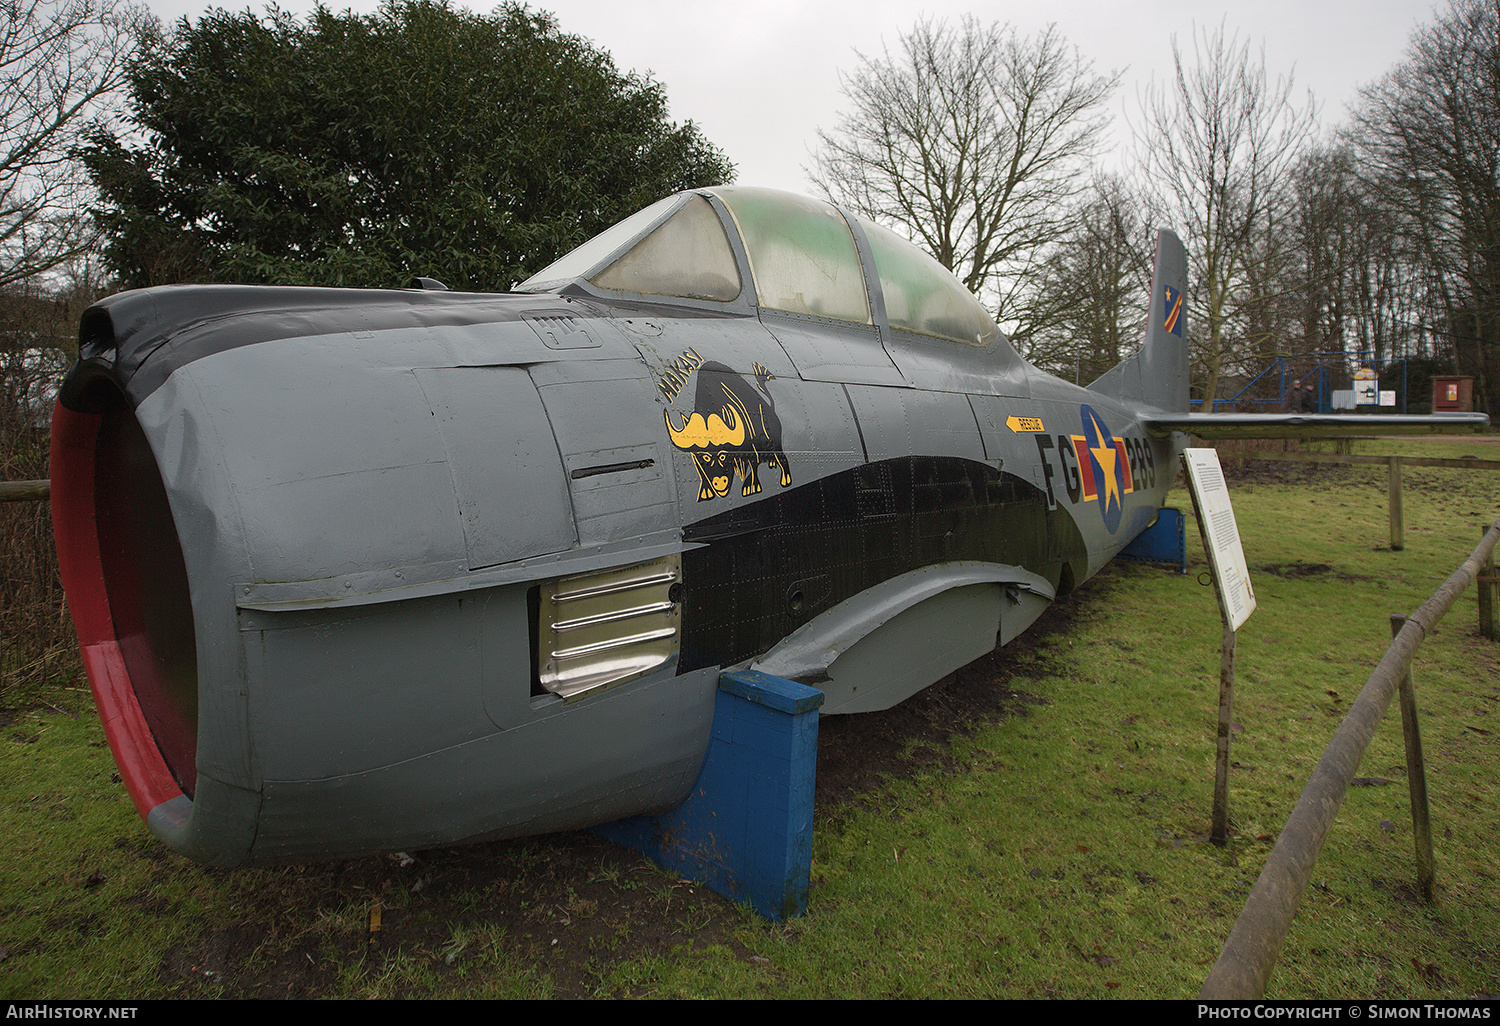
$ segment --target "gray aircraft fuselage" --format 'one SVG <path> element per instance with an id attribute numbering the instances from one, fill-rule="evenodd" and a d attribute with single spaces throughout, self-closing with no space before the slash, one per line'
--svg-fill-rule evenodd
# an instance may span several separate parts
<path id="1" fill-rule="evenodd" d="M 54 423 L 53 492 L 60 560 L 87 667 L 124 781 L 152 831 L 180 852 L 221 866 L 316 858 L 575 828 L 675 806 L 689 791 L 705 758 L 719 669 L 745 665 L 814 684 L 832 713 L 885 709 L 1024 630 L 1054 598 L 1086 580 L 1152 521 L 1174 476 L 1181 437 L 1162 425 L 1186 411 L 1181 244 L 1164 235 L 1146 346 L 1089 391 L 1033 369 L 998 335 L 973 334 L 916 283 L 926 270 L 886 266 L 901 254 L 847 217 L 857 277 L 838 318 L 786 307 L 823 302 L 789 287 L 768 298 L 770 274 L 837 278 L 827 260 L 790 249 L 771 193 L 715 189 L 678 198 L 581 258 L 579 273 L 511 295 L 183 285 L 112 296 L 89 311 Z M 621 288 L 620 254 L 670 252 L 711 271 L 673 296 Z M 664 227 L 688 207 L 717 253 L 705 257 Z"/>

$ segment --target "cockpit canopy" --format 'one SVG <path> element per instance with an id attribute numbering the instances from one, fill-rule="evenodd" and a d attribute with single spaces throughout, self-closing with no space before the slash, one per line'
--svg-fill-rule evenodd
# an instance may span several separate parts
<path id="1" fill-rule="evenodd" d="M 1000 334 L 992 317 L 948 270 L 904 238 L 865 219 L 847 216 L 830 203 L 775 190 L 727 185 L 675 195 L 643 209 L 570 252 L 516 287 L 523 292 L 551 291 L 580 280 L 599 290 L 725 304 L 740 301 L 745 292 L 762 309 L 866 325 L 876 324 L 871 295 L 878 289 L 887 326 L 895 330 L 987 348 Z"/>

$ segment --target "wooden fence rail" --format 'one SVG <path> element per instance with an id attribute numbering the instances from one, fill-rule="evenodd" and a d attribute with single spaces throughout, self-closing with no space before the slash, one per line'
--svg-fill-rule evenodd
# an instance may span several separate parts
<path id="1" fill-rule="evenodd" d="M 1315 862 L 1362 757 L 1403 676 L 1408 673 L 1417 646 L 1476 577 L 1500 540 L 1500 520 L 1498 516 L 1472 554 L 1404 625 L 1340 725 L 1297 802 L 1199 995 L 1205 999 L 1250 1000 L 1262 995 L 1298 905 L 1311 877 Z"/>
<path id="2" fill-rule="evenodd" d="M 33 501 L 50 499 L 50 481 L 45 479 L 7 482 L 0 482 L 0 502 Z"/>
<path id="3" fill-rule="evenodd" d="M 1473 458 L 1390 456 L 1288 452 L 1236 451 L 1225 451 L 1221 456 L 1227 460 L 1258 460 L 1322 464 L 1371 465 L 1385 465 L 1388 469 L 1388 499 L 1390 534 L 1390 547 L 1398 552 L 1404 548 L 1404 521 L 1402 505 L 1402 476 L 1404 467 L 1438 467 L 1455 469 L 1500 471 L 1500 460 Z"/>

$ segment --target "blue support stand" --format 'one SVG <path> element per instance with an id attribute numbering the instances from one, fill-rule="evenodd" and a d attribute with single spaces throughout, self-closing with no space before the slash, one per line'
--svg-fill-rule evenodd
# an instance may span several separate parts
<path id="1" fill-rule="evenodd" d="M 765 918 L 779 921 L 801 914 L 806 908 L 810 871 L 818 713 L 825 696 L 819 690 L 756 671 L 745 670 L 720 675 L 710 744 L 703 770 L 686 802 L 664 815 L 635 817 L 592 828 L 601 837 L 637 849 L 667 869 L 698 880 L 735 901 L 746 901 Z"/>
<path id="2" fill-rule="evenodd" d="M 1180 509 L 1162 507 L 1154 524 L 1118 553 L 1118 558 L 1142 561 L 1176 564 L 1179 573 L 1187 573 L 1184 519 Z"/>

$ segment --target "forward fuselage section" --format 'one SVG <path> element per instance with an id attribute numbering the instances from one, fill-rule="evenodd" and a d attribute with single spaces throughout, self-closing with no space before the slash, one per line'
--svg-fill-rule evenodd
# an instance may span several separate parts
<path id="1" fill-rule="evenodd" d="M 56 468 L 71 601 L 95 609 L 78 627 L 97 692 L 145 724 L 137 736 L 112 739 L 152 828 L 181 851 L 220 864 L 325 856 L 569 828 L 676 804 L 692 784 L 706 749 L 717 670 L 751 663 L 825 687 L 830 713 L 887 707 L 1022 630 L 1057 596 L 1090 575 L 1151 520 L 1170 479 L 1170 442 L 1150 442 L 1126 408 L 1031 370 L 1002 342 L 985 351 L 789 316 L 715 315 L 694 309 L 570 298 L 224 288 L 117 296 L 86 320 L 82 362 L 66 385 Z M 117 636 L 120 610 L 140 607 L 163 545 L 182 557 L 166 622 Z M 146 513 L 123 514 L 145 492 L 159 496 Z M 172 745 L 152 743 L 153 724 L 171 724 Z"/>

